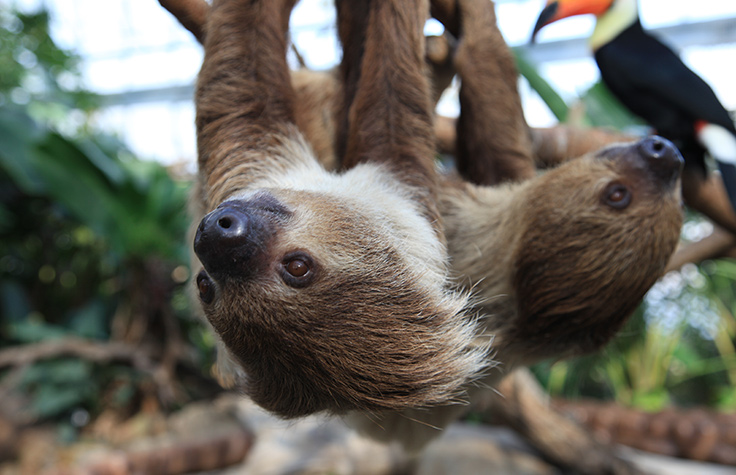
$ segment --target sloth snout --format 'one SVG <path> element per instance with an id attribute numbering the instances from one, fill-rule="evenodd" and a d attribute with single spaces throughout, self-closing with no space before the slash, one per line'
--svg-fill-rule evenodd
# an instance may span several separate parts
<path id="1" fill-rule="evenodd" d="M 247 239 L 250 219 L 248 215 L 234 208 L 228 207 L 224 207 L 214 211 L 210 218 L 203 220 L 202 224 L 205 231 L 212 234 L 214 238 L 218 240 L 220 245 L 229 246 L 238 246 L 245 239 Z"/>
<path id="2" fill-rule="evenodd" d="M 230 202 L 222 205 L 204 217 L 198 227 L 194 240 L 194 250 L 208 273 L 215 279 L 230 278 L 247 278 L 253 269 L 258 248 L 262 249 L 270 234 L 264 217 L 245 206 L 236 202 Z"/>
<path id="3" fill-rule="evenodd" d="M 640 156 L 644 161 L 646 167 L 655 178 L 665 185 L 674 184 L 679 176 L 684 164 L 683 158 L 677 148 L 668 140 L 658 136 L 651 136 L 643 139 L 637 143 L 636 147 Z"/>

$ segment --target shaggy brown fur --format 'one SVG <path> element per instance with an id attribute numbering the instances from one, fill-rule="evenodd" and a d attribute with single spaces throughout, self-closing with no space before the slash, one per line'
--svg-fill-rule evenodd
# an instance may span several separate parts
<path id="1" fill-rule="evenodd" d="M 207 269 L 200 286 L 209 320 L 229 349 L 222 356 L 222 377 L 242 386 L 263 407 L 288 417 L 324 410 L 339 412 L 357 408 L 350 418 L 358 427 L 377 438 L 399 438 L 410 448 L 419 448 L 465 409 L 458 405 L 424 408 L 449 402 L 464 387 L 475 400 L 487 390 L 471 384 L 490 337 L 502 371 L 489 370 L 483 384 L 494 385 L 504 371 L 547 357 L 587 352 L 601 346 L 617 330 L 652 283 L 659 277 L 676 243 L 681 222 L 678 187 L 679 157 L 666 143 L 651 139 L 636 145 L 617 146 L 569 162 L 545 174 L 520 183 L 481 188 L 446 177 L 437 190 L 424 153 L 427 149 L 426 84 L 416 72 L 422 70 L 417 14 L 388 32 L 370 36 L 377 18 L 388 26 L 413 13 L 425 7 L 403 3 L 386 17 L 385 3 L 373 0 L 370 14 L 342 26 L 344 38 L 358 38 L 367 43 L 343 67 L 342 79 L 348 84 L 342 96 L 328 92 L 335 87 L 335 78 L 308 72 L 294 75 L 292 90 L 284 62 L 286 5 L 281 2 L 215 5 L 208 28 L 206 55 L 198 95 L 202 197 L 207 211 L 234 197 L 257 223 L 250 239 L 258 238 L 255 253 L 234 279 L 232 270 Z M 498 44 L 481 41 L 495 25 L 470 21 L 462 28 L 457 64 L 468 90 L 480 91 L 495 69 L 473 67 L 493 60 Z M 461 284 L 474 292 L 485 336 L 475 331 L 474 320 L 462 312 L 463 300 L 445 290 L 442 252 L 437 250 L 438 229 L 416 215 L 434 216 L 432 194 L 437 193 L 454 272 Z M 338 177 L 318 171 L 293 124 L 297 124 L 329 164 L 335 163 L 335 139 L 344 136 L 347 171 Z M 495 181 L 524 179 L 527 152 L 503 154 L 506 172 L 489 174 Z M 407 68 L 385 69 L 396 63 L 410 66 L 402 81 L 415 82 L 420 95 L 392 96 L 398 84 L 381 91 L 382 80 Z M 478 130 L 461 132 L 469 150 L 483 150 L 486 138 L 497 134 L 494 123 L 478 119 Z M 464 102 L 462 111 L 470 123 L 488 113 L 497 96 Z M 488 18 L 488 1 L 458 1 L 463 18 Z M 283 274 L 294 255 L 313 272 L 304 285 Z M 385 59 L 377 51 L 402 51 L 391 44 L 406 41 L 411 54 Z M 510 123 L 519 125 L 521 110 L 513 108 Z M 399 210 L 405 205 L 412 211 L 410 224 Z M 404 99 L 413 107 L 387 107 Z M 403 38 L 399 28 L 413 30 Z M 424 222 L 422 233 L 413 224 Z"/>
<path id="2" fill-rule="evenodd" d="M 519 183 L 493 187 L 479 187 L 447 177 L 439 191 L 441 213 L 445 222 L 452 267 L 461 284 L 474 293 L 475 308 L 481 314 L 487 335 L 493 337 L 495 356 L 500 362 L 499 370 L 490 370 L 482 384 L 492 386 L 511 369 L 549 357 L 563 357 L 597 350 L 611 338 L 662 272 L 677 243 L 682 220 L 678 182 L 681 164 L 678 152 L 661 139 L 647 139 L 635 145 L 617 145 L 571 161 L 543 175 Z M 411 449 L 419 448 L 438 432 L 432 427 L 443 427 L 465 410 L 457 405 L 427 411 L 422 409 L 366 416 L 354 414 L 349 418 L 356 426 L 376 438 L 401 440 Z M 466 58 L 459 69 L 466 88 L 478 91 L 496 75 L 493 68 L 478 68 L 477 64 L 492 62 L 499 45 L 481 40 L 489 37 L 488 29 L 495 30 L 493 22 L 465 22 L 457 54 Z M 483 119 L 496 100 L 493 95 L 463 104 L 463 113 L 469 122 L 480 124 L 476 130 L 464 129 L 462 139 L 479 150 L 490 147 L 485 137 L 495 135 L 494 123 Z M 503 154 L 506 169 L 505 182 L 525 179 L 526 153 L 499 153 Z M 456 3 L 467 18 L 488 18 L 489 2 L 466 0 Z M 292 77 L 299 90 L 308 91 L 304 84 L 318 79 L 300 72 Z M 469 387 L 471 401 L 486 391 L 481 387 Z M 334 86 L 334 78 L 324 77 L 324 88 L 310 87 L 321 91 Z M 520 122 L 520 110 L 512 112 L 511 124 Z M 321 134 L 315 141 L 326 142 Z"/>
<path id="3" fill-rule="evenodd" d="M 482 185 L 494 185 L 505 182 L 529 179 L 535 175 L 529 131 L 525 121 L 517 88 L 518 75 L 514 58 L 497 28 L 493 2 L 440 0 L 435 2 L 434 13 L 460 39 L 454 58 L 455 69 L 462 80 L 459 92 L 460 112 L 457 124 L 456 158 L 457 171 L 469 182 Z M 458 31 L 453 31 L 452 25 L 458 25 Z"/>
<path id="4" fill-rule="evenodd" d="M 661 274 L 676 246 L 682 221 L 678 180 L 681 164 L 678 152 L 665 140 L 654 137 L 632 144 L 613 146 L 566 163 L 538 177 L 520 184 L 491 188 L 477 188 L 465 185 L 442 194 L 441 210 L 447 222 L 448 237 L 454 270 L 463 276 L 479 297 L 478 306 L 486 315 L 487 328 L 497 336 L 494 345 L 504 366 L 531 362 L 548 357 L 561 357 L 595 351 L 610 339 Z"/>
<path id="5" fill-rule="evenodd" d="M 682 218 L 678 180 L 681 160 L 675 149 L 661 138 L 648 138 L 636 144 L 615 146 L 568 162 L 540 176 L 522 183 L 492 187 L 480 187 L 460 182 L 446 182 L 440 194 L 440 210 L 445 221 L 452 267 L 465 287 L 471 289 L 486 332 L 493 337 L 494 358 L 501 363 L 489 372 L 479 386 L 468 386 L 470 402 L 483 400 L 502 377 L 516 367 L 530 364 L 549 357 L 559 358 L 590 352 L 603 346 L 623 324 L 646 292 L 661 275 L 677 244 Z M 360 430 L 375 438 L 402 441 L 409 449 L 417 450 L 439 433 L 435 428 L 443 428 L 466 410 L 458 405 L 425 410 L 413 410 L 371 416 L 353 415 L 350 420 Z"/>
<path id="6" fill-rule="evenodd" d="M 204 267 L 197 280 L 205 315 L 223 342 L 223 375 L 242 388 L 260 405 L 287 418 L 323 411 L 398 409 L 446 403 L 459 395 L 462 387 L 487 365 L 487 348 L 471 346 L 477 322 L 465 315 L 466 298 L 447 289 L 446 256 L 434 198 L 436 177 L 433 165 L 428 83 L 421 73 L 424 55 L 421 27 L 429 7 L 421 1 L 374 0 L 368 3 L 361 77 L 348 113 L 351 128 L 346 140 L 351 169 L 339 175 L 323 171 L 297 128 L 293 90 L 285 60 L 287 25 L 293 0 L 240 1 L 215 1 L 206 27 L 205 56 L 196 93 L 200 177 L 198 203 L 207 214 L 198 226 L 194 249 Z"/>

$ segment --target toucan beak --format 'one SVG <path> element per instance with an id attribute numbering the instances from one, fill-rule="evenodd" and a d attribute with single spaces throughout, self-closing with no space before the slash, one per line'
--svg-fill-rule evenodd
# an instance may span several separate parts
<path id="1" fill-rule="evenodd" d="M 531 41 L 533 43 L 538 32 L 545 26 L 559 20 L 573 16 L 586 14 L 601 15 L 609 9 L 615 0 L 548 0 L 546 5 L 540 14 L 535 25 L 532 36 Z"/>
<path id="2" fill-rule="evenodd" d="M 550 1 L 545 7 L 540 14 L 534 27 L 533 34 L 532 32 L 531 42 L 534 44 L 537 33 L 545 26 L 559 19 L 557 15 L 559 8 L 559 1 Z"/>

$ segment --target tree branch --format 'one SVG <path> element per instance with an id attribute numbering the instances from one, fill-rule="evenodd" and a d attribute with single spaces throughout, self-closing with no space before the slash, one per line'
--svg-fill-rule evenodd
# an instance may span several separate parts
<path id="1" fill-rule="evenodd" d="M 65 356 L 75 357 L 98 363 L 104 363 L 114 360 L 120 360 L 128 362 L 135 368 L 142 372 L 149 374 L 155 384 L 160 398 L 163 403 L 172 403 L 172 395 L 176 394 L 171 377 L 165 366 L 158 364 L 139 346 L 134 346 L 120 342 L 97 342 L 76 338 L 66 338 L 57 340 L 52 340 L 12 347 L 0 351 L 0 368 L 11 367 L 18 369 L 9 373 L 15 377 L 35 362 Z"/>
<path id="2" fill-rule="evenodd" d="M 682 182 L 683 199 L 688 206 L 704 215 L 716 224 L 736 235 L 736 215 L 732 207 L 720 174 L 716 172 L 710 173 L 708 177 L 703 177 L 696 171 L 690 171 L 686 169 L 683 173 Z"/>
<path id="3" fill-rule="evenodd" d="M 124 360 L 129 361 L 136 367 L 145 371 L 152 371 L 154 366 L 150 358 L 142 352 L 140 348 L 118 342 L 110 342 L 100 343 L 77 338 L 66 338 L 57 340 L 51 340 L 38 343 L 11 347 L 0 351 L 0 367 L 13 366 L 24 366 L 40 360 L 55 358 L 61 356 L 73 356 L 97 362 L 106 362 L 112 360 Z"/>
<path id="4" fill-rule="evenodd" d="M 531 128 L 532 145 L 538 167 L 543 168 L 554 167 L 565 161 L 597 150 L 609 144 L 635 141 L 636 137 L 610 129 L 602 128 L 586 128 L 564 125 L 559 125 L 549 128 Z"/>
<path id="5" fill-rule="evenodd" d="M 736 252 L 736 236 L 730 232 L 719 227 L 716 227 L 711 235 L 701 240 L 683 246 L 677 250 L 670 260 L 665 272 L 668 272 L 679 269 L 684 265 L 689 263 L 698 264 L 706 260 L 727 257 L 733 257 Z"/>

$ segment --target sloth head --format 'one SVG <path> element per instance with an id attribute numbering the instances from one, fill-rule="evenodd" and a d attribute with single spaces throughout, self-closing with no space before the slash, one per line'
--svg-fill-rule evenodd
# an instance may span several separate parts
<path id="1" fill-rule="evenodd" d="M 682 218 L 679 179 L 683 161 L 677 149 L 665 139 L 653 136 L 632 144 L 612 146 L 601 151 L 566 163 L 538 178 L 539 182 L 528 189 L 523 208 L 523 228 L 514 253 L 513 284 L 519 316 L 513 330 L 515 341 L 529 352 L 539 351 L 547 356 L 589 352 L 598 348 L 608 341 L 633 311 L 646 292 L 661 275 L 678 242 Z"/>
<path id="2" fill-rule="evenodd" d="M 461 388 L 483 368 L 486 353 L 469 344 L 475 335 L 475 322 L 464 314 L 465 297 L 443 289 L 442 261 L 432 256 L 443 249 L 430 225 L 417 220 L 415 235 L 407 234 L 414 224 L 410 215 L 402 222 L 403 209 L 394 219 L 376 211 L 379 204 L 351 197 L 331 192 L 328 184 L 312 190 L 295 190 L 291 187 L 261 189 L 241 198 L 226 201 L 205 216 L 199 225 L 194 242 L 195 251 L 204 268 L 197 277 L 196 284 L 205 314 L 226 347 L 229 355 L 245 375 L 241 388 L 261 406 L 284 417 L 295 417 L 326 410 L 338 413 L 355 408 L 366 411 L 443 404 L 460 395 Z M 429 247 L 412 244 L 425 238 L 433 242 Z"/>

